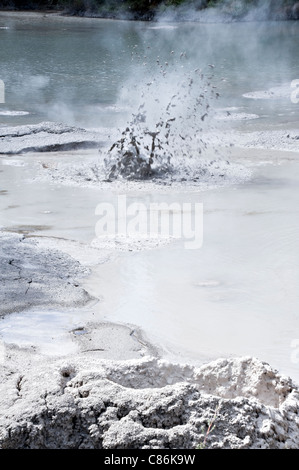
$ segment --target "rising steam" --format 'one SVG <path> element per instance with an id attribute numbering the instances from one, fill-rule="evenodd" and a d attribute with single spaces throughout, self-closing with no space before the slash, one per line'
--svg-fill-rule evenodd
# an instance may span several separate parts
<path id="1" fill-rule="evenodd" d="M 178 71 L 176 63 L 176 70 L 166 73 L 163 67 L 158 76 L 151 79 L 141 89 L 140 96 L 141 100 L 136 112 L 132 116 L 118 140 L 114 142 L 104 158 L 108 180 L 112 180 L 120 177 L 130 179 L 143 179 L 162 176 L 166 174 L 175 174 L 179 168 L 188 168 L 191 159 L 199 159 L 207 148 L 207 144 L 204 139 L 204 130 L 207 129 L 210 118 L 214 113 L 212 103 L 220 96 L 213 84 L 213 68 L 211 64 L 207 74 L 198 69 L 187 72 Z M 160 65 L 159 58 L 156 63 Z M 175 77 L 179 77 L 176 82 Z"/>

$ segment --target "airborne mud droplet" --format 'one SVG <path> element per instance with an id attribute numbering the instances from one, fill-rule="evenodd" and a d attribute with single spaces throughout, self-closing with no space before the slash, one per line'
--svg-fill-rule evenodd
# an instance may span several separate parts
<path id="1" fill-rule="evenodd" d="M 197 69 L 194 71 L 164 74 L 160 72 L 161 76 L 155 77 L 148 81 L 141 93 L 140 103 L 136 113 L 133 113 L 131 119 L 125 128 L 120 137 L 110 148 L 105 156 L 106 171 L 108 180 L 123 178 L 132 180 L 164 177 L 167 175 L 174 179 L 180 180 L 183 174 L 184 178 L 190 179 L 199 178 L 207 173 L 211 161 L 202 161 L 202 157 L 208 146 L 204 138 L 205 130 L 211 125 L 209 117 L 214 113 L 212 105 L 219 95 L 215 90 L 210 72 L 208 77 L 201 70 Z"/>

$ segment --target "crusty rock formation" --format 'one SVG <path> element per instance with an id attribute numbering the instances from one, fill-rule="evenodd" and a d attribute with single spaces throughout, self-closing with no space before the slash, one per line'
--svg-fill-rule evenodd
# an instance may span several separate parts
<path id="1" fill-rule="evenodd" d="M 126 361 L 106 361 L 98 359 L 95 354 L 81 355 L 71 359 L 42 360 L 26 370 L 16 370 L 7 365 L 2 365 L 0 392 L 0 449 L 42 448 L 132 449 L 170 449 L 221 448 L 235 449 L 260 448 L 299 448 L 299 427 L 298 412 L 299 396 L 297 388 L 290 379 L 282 377 L 268 365 L 252 358 L 221 359 L 198 368 L 189 366 L 177 365 L 151 357 Z"/>

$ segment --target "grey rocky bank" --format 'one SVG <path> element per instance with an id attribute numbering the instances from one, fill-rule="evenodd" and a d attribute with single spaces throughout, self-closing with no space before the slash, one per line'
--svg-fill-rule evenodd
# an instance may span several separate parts
<path id="1" fill-rule="evenodd" d="M 81 354 L 71 359 L 41 360 L 30 367 L 18 368 L 8 360 L 6 366 L 0 367 L 0 448 L 5 449 L 78 449 L 195 449 L 199 448 L 250 449 L 297 449 L 299 444 L 298 419 L 299 391 L 289 379 L 281 377 L 269 366 L 251 358 L 218 360 L 198 368 L 176 365 L 149 357 L 124 361 L 103 361 L 93 352 L 91 355 Z M 11 350 L 6 353 L 11 357 Z"/>
<path id="2" fill-rule="evenodd" d="M 43 122 L 37 125 L 25 125 L 14 127 L 4 127 L 0 129 L 0 155 L 22 154 L 30 152 L 53 152 L 57 151 L 81 149 L 97 148 L 102 144 L 101 139 L 97 133 L 83 129 L 67 126 L 61 123 Z"/>
<path id="3" fill-rule="evenodd" d="M 87 292 L 79 286 L 78 279 L 84 277 L 89 271 L 71 257 L 57 250 L 41 248 L 34 239 L 27 239 L 24 235 L 0 232 L 0 314 L 3 315 L 39 306 L 49 306 L 78 307 L 86 304 L 91 298 Z"/>

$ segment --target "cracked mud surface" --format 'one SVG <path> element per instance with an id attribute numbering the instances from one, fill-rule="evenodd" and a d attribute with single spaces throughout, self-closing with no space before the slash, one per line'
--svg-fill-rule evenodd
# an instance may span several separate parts
<path id="1" fill-rule="evenodd" d="M 38 306 L 82 306 L 91 299 L 85 290 L 80 287 L 78 279 L 86 275 L 88 270 L 82 267 L 79 263 L 69 256 L 57 250 L 44 249 L 38 246 L 37 242 L 27 239 L 21 235 L 4 233 L 0 232 L 0 311 L 2 315 Z"/>

